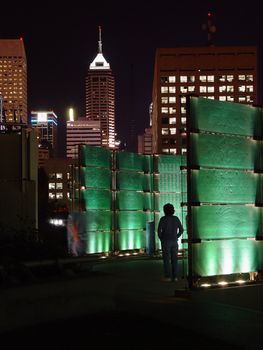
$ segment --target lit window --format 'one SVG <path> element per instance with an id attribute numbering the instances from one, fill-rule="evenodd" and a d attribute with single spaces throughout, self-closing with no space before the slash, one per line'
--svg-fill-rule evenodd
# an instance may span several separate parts
<path id="1" fill-rule="evenodd" d="M 187 87 L 181 86 L 180 88 L 180 92 L 183 93 L 187 93 L 188 89 L 187 91 Z"/>
<path id="2" fill-rule="evenodd" d="M 63 189 L 63 183 L 57 183 L 56 185 L 56 189 Z"/>
<path id="3" fill-rule="evenodd" d="M 166 114 L 168 114 L 168 107 L 161 107 L 161 113 Z"/>
<path id="4" fill-rule="evenodd" d="M 246 88 L 246 92 L 253 92 L 253 85 L 247 85 Z"/>
<path id="5" fill-rule="evenodd" d="M 176 114 L 176 108 L 174 107 L 169 107 L 169 114 Z"/>
<path id="6" fill-rule="evenodd" d="M 226 101 L 226 96 L 219 96 L 219 101 Z"/>
<path id="7" fill-rule="evenodd" d="M 253 81 L 253 75 L 246 75 L 246 81 Z"/>
<path id="8" fill-rule="evenodd" d="M 207 87 L 205 86 L 200 86 L 199 89 L 200 93 L 206 93 L 207 91 Z"/>
<path id="9" fill-rule="evenodd" d="M 230 102 L 234 101 L 234 100 L 233 96 L 227 96 L 227 101 L 232 101 Z"/>
<path id="10" fill-rule="evenodd" d="M 49 179 L 55 179 L 55 173 L 49 173 Z"/>
<path id="11" fill-rule="evenodd" d="M 251 103 L 252 101 L 253 103 L 253 97 L 251 96 L 246 96 L 246 101 Z"/>
<path id="12" fill-rule="evenodd" d="M 186 103 L 186 97 L 181 97 L 181 102 L 182 104 Z"/>
<path id="13" fill-rule="evenodd" d="M 188 91 L 190 92 L 194 92 L 195 90 L 195 86 L 188 86 Z"/>
<path id="14" fill-rule="evenodd" d="M 176 148 L 170 148 L 170 154 L 176 154 L 177 152 Z"/>
<path id="15" fill-rule="evenodd" d="M 49 192 L 49 199 L 55 199 L 55 193 Z"/>
<path id="16" fill-rule="evenodd" d="M 220 83 L 221 82 L 225 82 L 226 80 L 226 76 L 225 75 L 221 75 L 219 78 Z"/>
<path id="17" fill-rule="evenodd" d="M 189 76 L 189 82 L 195 82 L 195 76 Z"/>
<path id="18" fill-rule="evenodd" d="M 233 92 L 234 90 L 234 86 L 227 86 L 227 92 Z"/>
<path id="19" fill-rule="evenodd" d="M 167 148 L 163 148 L 162 151 L 162 153 L 168 154 L 169 153 L 169 149 Z"/>
<path id="20" fill-rule="evenodd" d="M 180 76 L 180 82 L 183 83 L 187 82 L 187 76 Z"/>
<path id="21" fill-rule="evenodd" d="M 176 81 L 176 77 L 174 76 L 169 76 L 169 83 L 175 83 Z"/>
<path id="22" fill-rule="evenodd" d="M 63 174 L 61 173 L 57 173 L 56 176 L 57 179 L 62 179 L 63 178 Z"/>
<path id="23" fill-rule="evenodd" d="M 214 93 L 214 86 L 208 86 L 207 91 L 209 93 Z"/>
<path id="24" fill-rule="evenodd" d="M 238 75 L 238 80 L 241 81 L 245 81 L 246 78 L 245 75 Z"/>
<path id="25" fill-rule="evenodd" d="M 219 92 L 226 92 L 226 86 L 225 85 L 223 86 L 219 86 Z"/>
<path id="26" fill-rule="evenodd" d="M 245 85 L 240 85 L 242 86 L 238 86 L 238 91 L 241 92 L 245 92 Z"/>
<path id="27" fill-rule="evenodd" d="M 244 97 L 239 97 L 238 100 L 239 102 L 244 103 L 246 102 L 246 98 Z"/>
<path id="28" fill-rule="evenodd" d="M 49 183 L 49 185 L 48 185 L 50 190 L 53 189 L 55 189 L 55 183 Z"/>
<path id="29" fill-rule="evenodd" d="M 226 78 L 228 82 L 232 82 L 234 78 L 234 76 L 232 75 L 227 75 Z"/>
<path id="30" fill-rule="evenodd" d="M 200 75 L 199 80 L 202 82 L 206 82 L 207 80 L 207 79 L 206 75 Z"/>
<path id="31" fill-rule="evenodd" d="M 63 197 L 63 193 L 61 192 L 57 192 L 56 195 L 56 199 L 62 199 Z"/>
<path id="32" fill-rule="evenodd" d="M 186 117 L 182 117 L 181 120 L 181 122 L 184 126 L 186 123 Z"/>
<path id="33" fill-rule="evenodd" d="M 169 98 L 169 103 L 176 103 L 176 97 L 172 96 L 170 97 Z"/>
<path id="34" fill-rule="evenodd" d="M 167 104 L 168 102 L 168 97 L 161 97 L 161 103 L 163 104 Z"/>
<path id="35" fill-rule="evenodd" d="M 168 93 L 168 87 L 166 86 L 161 86 L 161 93 Z"/>
<path id="36" fill-rule="evenodd" d="M 168 135 L 169 133 L 169 129 L 167 128 L 162 128 L 162 135 Z"/>
<path id="37" fill-rule="evenodd" d="M 187 150 L 186 148 L 182 148 L 182 155 L 186 154 Z"/>
<path id="38" fill-rule="evenodd" d="M 186 109 L 183 105 L 181 108 L 181 114 L 186 114 Z"/>
<path id="39" fill-rule="evenodd" d="M 169 93 L 176 93 L 176 87 L 174 86 L 169 86 Z"/>
<path id="40" fill-rule="evenodd" d="M 169 124 L 176 124 L 176 118 L 169 118 Z"/>
<path id="41" fill-rule="evenodd" d="M 214 75 L 208 75 L 207 77 L 207 81 L 210 82 L 214 82 Z"/>
<path id="42" fill-rule="evenodd" d="M 176 128 L 170 128 L 170 133 L 171 135 L 175 135 L 176 133 Z"/>
<path id="43" fill-rule="evenodd" d="M 214 100 L 215 99 L 214 96 L 207 96 L 208 99 Z"/>

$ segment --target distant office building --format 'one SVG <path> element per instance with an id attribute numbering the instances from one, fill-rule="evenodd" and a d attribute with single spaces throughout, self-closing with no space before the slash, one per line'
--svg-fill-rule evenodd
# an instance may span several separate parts
<path id="1" fill-rule="evenodd" d="M 32 111 L 30 117 L 30 122 L 33 128 L 37 130 L 39 146 L 39 159 L 40 163 L 43 159 L 47 159 L 47 151 L 49 152 L 49 156 L 55 156 L 57 149 L 57 134 L 58 118 L 56 114 L 52 111 Z"/>
<path id="2" fill-rule="evenodd" d="M 102 138 L 100 124 L 100 120 L 87 120 L 87 118 L 80 118 L 75 121 L 67 121 L 66 128 L 66 148 L 67 158 L 78 158 L 78 145 L 82 144 L 86 144 L 96 146 L 102 146 Z"/>
<path id="3" fill-rule="evenodd" d="M 144 134 L 142 135 L 138 135 L 138 153 L 145 154 L 151 154 L 153 153 L 152 146 L 152 128 L 146 128 Z"/>
<path id="4" fill-rule="evenodd" d="M 102 146 L 108 148 L 115 148 L 115 81 L 109 64 L 105 59 L 102 53 L 101 31 L 99 28 L 99 47 L 98 54 L 90 65 L 86 79 L 86 116 L 89 121 L 100 121 L 102 134 Z"/>
<path id="5" fill-rule="evenodd" d="M 0 94 L 3 103 L 0 118 L 0 122 L 17 123 L 28 123 L 27 112 L 27 63 L 25 50 L 23 40 L 21 39 L 0 39 Z"/>
<path id="6" fill-rule="evenodd" d="M 156 50 L 152 98 L 153 104 L 152 119 L 153 141 L 153 152 L 161 154 L 184 154 L 186 150 L 185 134 L 181 132 L 186 128 L 186 105 L 187 95 L 194 94 L 206 98 L 248 104 L 257 104 L 257 82 L 258 78 L 257 67 L 257 48 L 253 46 L 233 47 L 221 47 L 209 46 L 211 47 L 181 48 L 160 48 Z"/>

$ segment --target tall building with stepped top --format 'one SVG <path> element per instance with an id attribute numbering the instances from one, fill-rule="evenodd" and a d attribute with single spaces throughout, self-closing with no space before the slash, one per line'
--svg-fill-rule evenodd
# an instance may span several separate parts
<path id="1" fill-rule="evenodd" d="M 102 50 L 101 27 L 99 27 L 98 53 L 90 65 L 85 81 L 86 93 L 86 118 L 90 121 L 99 121 L 101 126 L 102 140 L 102 147 L 111 149 L 115 148 L 115 82 L 110 65 L 103 56 Z"/>

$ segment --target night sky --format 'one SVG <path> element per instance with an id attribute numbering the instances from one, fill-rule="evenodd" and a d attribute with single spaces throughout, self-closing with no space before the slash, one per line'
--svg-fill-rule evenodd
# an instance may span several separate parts
<path id="1" fill-rule="evenodd" d="M 202 29 L 202 24 L 206 22 L 208 10 L 212 12 L 217 31 L 214 36 L 214 45 L 257 45 L 259 50 L 259 104 L 263 105 L 262 82 L 263 51 L 262 14 L 259 1 L 221 0 L 213 1 L 205 0 L 169 1 L 163 0 L 157 3 L 145 1 L 87 1 L 75 1 L 70 4 L 66 2 L 46 1 L 36 2 L 34 6 L 22 2 L 16 7 L 14 1 L 8 5 L 1 5 L 0 37 L 9 39 L 23 37 L 28 61 L 28 95 L 29 111 L 35 109 L 53 109 L 59 118 L 60 155 L 63 155 L 65 122 L 67 115 L 67 108 L 71 106 L 75 108 L 78 116 L 85 116 L 85 76 L 89 65 L 96 55 L 98 48 L 98 26 L 102 25 L 102 47 L 104 56 L 111 66 L 116 82 L 116 125 L 118 138 L 127 142 L 128 150 L 134 151 L 137 138 L 131 138 L 133 127 L 135 135 L 142 133 L 149 124 L 149 108 L 151 97 L 155 49 L 159 47 L 205 46 L 207 42 L 207 35 Z"/>

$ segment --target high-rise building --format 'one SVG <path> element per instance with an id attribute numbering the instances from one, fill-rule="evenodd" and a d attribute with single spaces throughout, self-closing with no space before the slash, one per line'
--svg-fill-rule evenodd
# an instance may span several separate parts
<path id="1" fill-rule="evenodd" d="M 138 135 L 138 153 L 145 154 L 152 154 L 152 128 L 145 128 L 144 134 L 140 135 Z"/>
<path id="2" fill-rule="evenodd" d="M 186 150 L 185 136 L 183 132 L 186 125 L 186 105 L 187 95 L 193 94 L 207 98 L 253 105 L 257 103 L 257 48 L 253 46 L 221 47 L 210 46 L 208 47 L 168 48 L 159 48 L 156 50 L 152 99 L 153 104 L 152 119 L 153 141 L 153 153 L 166 154 L 184 154 Z"/>
<path id="3" fill-rule="evenodd" d="M 102 146 L 108 148 L 115 148 L 115 82 L 110 65 L 105 59 L 102 52 L 101 29 L 99 26 L 99 42 L 98 53 L 90 65 L 86 79 L 86 118 L 90 121 L 100 121 L 102 134 Z"/>
<path id="4" fill-rule="evenodd" d="M 96 146 L 101 146 L 102 144 L 100 121 L 98 120 L 87 120 L 87 118 L 80 118 L 75 121 L 73 120 L 67 121 L 66 130 L 66 146 L 67 158 L 78 158 L 78 145 L 82 144 L 86 144 Z"/>
<path id="5" fill-rule="evenodd" d="M 37 130 L 38 136 L 39 146 L 42 147 L 47 147 L 47 146 L 54 152 L 52 153 L 56 153 L 57 145 L 57 132 L 58 118 L 54 111 L 32 111 L 30 117 L 30 122 L 32 126 L 33 127 Z"/>
<path id="6" fill-rule="evenodd" d="M 22 38 L 20 39 L 0 39 L 0 95 L 2 102 L 0 122 L 15 123 L 28 123 L 27 112 L 27 63 L 25 50 Z"/>

